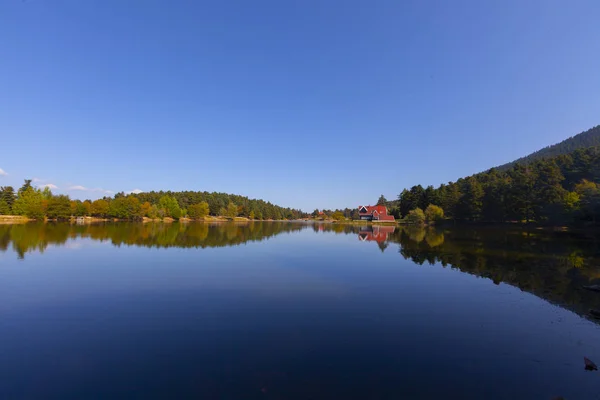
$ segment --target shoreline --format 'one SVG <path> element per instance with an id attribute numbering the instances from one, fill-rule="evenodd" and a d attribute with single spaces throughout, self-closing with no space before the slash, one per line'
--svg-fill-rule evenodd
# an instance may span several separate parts
<path id="1" fill-rule="evenodd" d="M 145 217 L 139 220 L 131 220 L 114 218 L 86 217 L 71 217 L 66 220 L 58 220 L 45 218 L 41 220 L 32 219 L 25 216 L 11 215 L 0 215 L 0 224 L 6 225 L 11 224 L 21 224 L 34 222 L 50 223 L 63 222 L 73 224 L 89 224 L 107 222 L 154 223 L 237 223 L 264 222 L 283 222 L 306 223 L 359 226 L 383 226 L 435 228 L 439 229 L 456 228 L 472 228 L 485 229 L 506 228 L 521 229 L 533 231 L 570 232 L 582 232 L 598 230 L 598 227 L 586 226 L 551 226 L 532 223 L 505 222 L 501 223 L 487 223 L 483 222 L 475 223 L 446 221 L 436 224 L 409 224 L 402 220 L 388 221 L 344 220 L 329 220 L 304 219 L 284 220 L 261 220 L 238 217 L 232 218 L 220 216 L 209 216 L 199 219 L 181 218 L 177 220 L 169 217 L 153 219 Z"/>

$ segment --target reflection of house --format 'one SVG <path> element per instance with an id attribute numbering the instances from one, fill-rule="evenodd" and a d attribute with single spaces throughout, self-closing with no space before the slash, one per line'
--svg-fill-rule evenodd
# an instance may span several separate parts
<path id="1" fill-rule="evenodd" d="M 377 206 L 359 206 L 359 220 L 380 221 L 395 221 L 394 216 L 388 215 L 386 206 L 381 205 Z"/>
<path id="2" fill-rule="evenodd" d="M 395 226 L 382 226 L 377 225 L 371 226 L 361 227 L 359 233 L 359 240 L 364 241 L 375 241 L 379 243 L 387 241 L 388 235 L 395 231 Z"/>

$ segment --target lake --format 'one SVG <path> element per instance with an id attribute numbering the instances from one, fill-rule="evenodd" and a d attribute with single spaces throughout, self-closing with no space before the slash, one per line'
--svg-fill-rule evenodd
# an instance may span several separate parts
<path id="1" fill-rule="evenodd" d="M 315 399 L 555 399 L 600 399 L 600 372 L 584 370 L 584 356 L 600 364 L 600 326 L 586 315 L 591 308 L 600 309 L 600 293 L 583 290 L 582 285 L 600 282 L 600 240 L 593 236 L 503 229 L 427 229 L 274 222 L 233 224 L 151 224 L 115 223 L 84 225 L 48 224 L 0 225 L 0 398 L 80 398 Z"/>

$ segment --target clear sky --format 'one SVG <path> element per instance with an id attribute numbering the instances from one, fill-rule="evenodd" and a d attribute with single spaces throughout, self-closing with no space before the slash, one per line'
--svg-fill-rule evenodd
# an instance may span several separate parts
<path id="1" fill-rule="evenodd" d="M 403 188 L 419 183 L 436 185 L 501 164 L 600 124 L 600 0 L 411 1 L 291 0 L 250 1 L 60 0 L 0 0 L 0 185 L 20 186 L 24 178 L 36 178 L 37 185 L 50 184 L 76 198 L 98 198 L 108 191 L 201 190 L 236 193 L 302 209 L 349 207 L 375 202 L 380 194 L 394 199 Z"/>

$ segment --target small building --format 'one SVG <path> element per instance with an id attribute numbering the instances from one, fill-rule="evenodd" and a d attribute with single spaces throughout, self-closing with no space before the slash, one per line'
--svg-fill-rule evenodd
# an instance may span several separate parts
<path id="1" fill-rule="evenodd" d="M 358 210 L 359 210 L 359 220 L 378 221 L 388 221 L 392 222 L 396 220 L 393 215 L 388 215 L 387 207 L 380 205 L 376 206 L 359 206 Z"/>

